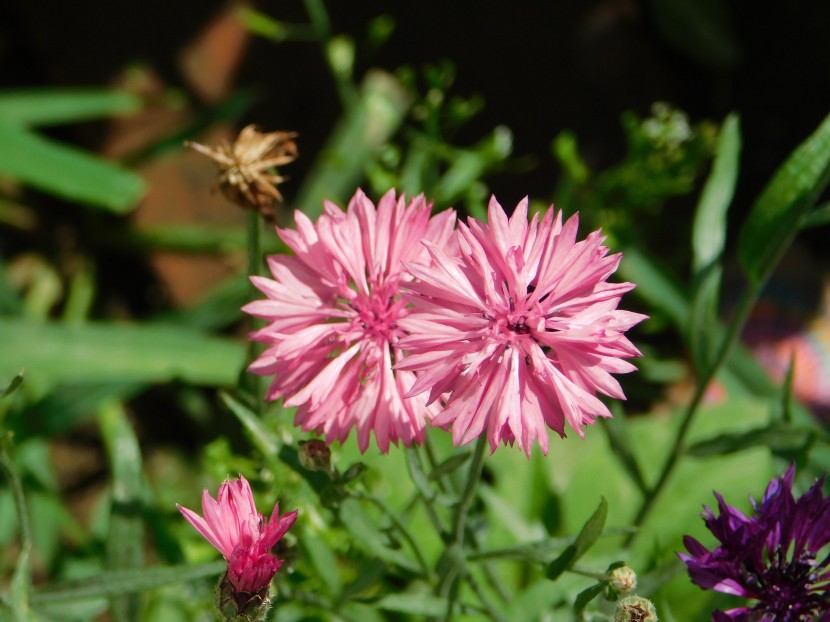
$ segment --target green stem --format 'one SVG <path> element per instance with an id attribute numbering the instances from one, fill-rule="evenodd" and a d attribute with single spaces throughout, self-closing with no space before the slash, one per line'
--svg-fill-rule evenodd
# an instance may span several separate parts
<path id="1" fill-rule="evenodd" d="M 261 217 L 256 211 L 249 211 L 246 215 L 247 261 L 247 276 L 260 276 L 262 263 L 260 239 L 261 235 Z M 247 372 L 248 365 L 256 359 L 260 352 L 260 344 L 251 340 L 248 345 L 244 366 L 240 373 L 238 384 L 239 388 L 251 392 L 254 396 L 254 402 L 258 415 L 261 411 L 262 377 Z M 261 321 L 250 317 L 251 328 L 255 330 L 261 326 Z M 253 293 L 259 293 L 253 286 L 249 286 Z"/>
<path id="2" fill-rule="evenodd" d="M 464 576 L 468 574 L 465 566 L 464 553 L 464 545 L 467 516 L 475 497 L 482 470 L 488 442 L 486 436 L 482 435 L 477 442 L 469 468 L 465 485 L 455 509 L 451 539 L 448 543 L 446 564 L 441 574 L 437 587 L 438 596 L 447 598 L 448 602 L 445 620 L 450 620 L 456 599 L 459 591 L 456 584 L 459 575 Z"/>
<path id="3" fill-rule="evenodd" d="M 408 543 L 424 573 L 424 576 L 429 580 L 433 580 L 433 572 L 427 563 L 416 541 L 406 526 L 394 512 L 390 508 L 383 499 L 367 493 L 360 492 L 356 492 L 352 495 L 358 499 L 367 501 L 372 503 L 387 515 L 404 540 Z"/>
<path id="4" fill-rule="evenodd" d="M 408 470 L 426 510 L 428 516 L 433 525 L 433 527 L 445 543 L 449 540 L 449 535 L 442 523 L 439 517 L 433 501 L 435 496 L 428 486 L 428 481 L 417 448 L 406 452 Z"/>
<path id="5" fill-rule="evenodd" d="M 634 527 L 641 527 L 652 510 L 657 499 L 667 483 L 680 458 L 687 451 L 686 438 L 704 397 L 709 385 L 728 356 L 732 348 L 739 337 L 762 288 L 762 282 L 748 284 L 747 288 L 731 321 L 714 361 L 702 373 L 691 401 L 684 415 L 658 479 L 645 497 L 634 521 Z M 639 532 L 634 530 L 625 540 L 625 546 L 629 546 Z"/>
<path id="6" fill-rule="evenodd" d="M 0 466 L 6 474 L 13 497 L 20 527 L 21 547 L 24 551 L 30 549 L 32 544 L 30 526 L 23 487 L 17 469 L 11 456 L 11 433 L 6 433 L 4 438 L 0 439 Z"/>

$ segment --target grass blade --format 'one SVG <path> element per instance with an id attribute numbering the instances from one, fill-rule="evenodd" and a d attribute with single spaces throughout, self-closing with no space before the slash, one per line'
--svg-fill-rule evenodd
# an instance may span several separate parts
<path id="1" fill-rule="evenodd" d="M 136 174 L 77 148 L 51 141 L 23 128 L 5 123 L 0 123 L 0 171 L 30 186 L 66 199 L 119 213 L 126 213 L 134 207 L 147 190 L 142 178 Z"/>
<path id="2" fill-rule="evenodd" d="M 137 113 L 143 105 L 139 97 L 127 92 L 108 89 L 26 89 L 28 90 L 7 91 L 0 95 L 0 121 L 30 126 L 44 126 L 83 121 L 110 116 Z"/>

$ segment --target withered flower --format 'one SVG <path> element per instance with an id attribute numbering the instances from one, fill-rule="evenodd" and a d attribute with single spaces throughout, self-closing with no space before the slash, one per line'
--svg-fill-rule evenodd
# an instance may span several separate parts
<path id="1" fill-rule="evenodd" d="M 185 145 L 212 159 L 220 168 L 218 187 L 229 200 L 244 208 L 257 210 L 269 223 L 275 221 L 275 205 L 283 200 L 277 186 L 286 179 L 275 172 L 275 168 L 292 162 L 297 156 L 297 148 L 294 139 L 297 133 L 281 131 L 266 133 L 260 132 L 255 125 L 247 125 L 232 144 L 225 143 L 217 147 L 210 147 L 186 140 Z"/>

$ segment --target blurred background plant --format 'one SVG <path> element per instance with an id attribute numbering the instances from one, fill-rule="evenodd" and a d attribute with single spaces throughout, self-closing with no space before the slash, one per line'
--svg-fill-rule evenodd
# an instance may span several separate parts
<path id="1" fill-rule="evenodd" d="M 621 558 L 638 572 L 638 591 L 654 601 L 663 620 L 705 620 L 729 599 L 698 591 L 675 556 L 684 533 L 707 538 L 698 514 L 714 488 L 733 501 L 760 494 L 770 478 L 796 459 L 801 489 L 830 464 L 824 418 L 830 401 L 824 247 L 830 132 L 827 122 L 828 7 L 821 2 L 746 8 L 719 2 L 617 1 L 491 8 L 468 2 L 388 6 L 384 3 L 169 3 L 136 9 L 129 3 L 52 3 L 12 0 L 0 12 L 0 330 L 0 419 L 4 478 L 0 479 L 0 607 L 15 619 L 212 620 L 211 590 L 224 565 L 177 514 L 175 502 L 194 507 L 202 489 L 244 472 L 263 507 L 301 508 L 275 588 L 274 619 L 395 620 L 456 614 L 458 619 L 608 619 L 614 608 L 607 575 Z M 555 440 L 548 458 L 501 449 L 485 461 L 482 483 L 469 511 L 464 587 L 449 595 L 434 589 L 445 547 L 433 524 L 447 524 L 463 489 L 468 451 L 452 451 L 445 433 L 435 430 L 426 449 L 359 455 L 353 441 L 332 448 L 331 468 L 314 470 L 289 409 L 260 403 L 258 385 L 245 374 L 247 324 L 238 309 L 255 295 L 245 276 L 263 268 L 260 252 L 284 251 L 273 232 L 214 193 L 216 169 L 209 161 L 183 149 L 181 141 L 230 142 L 250 122 L 267 131 L 298 131 L 299 160 L 284 167 L 279 224 L 290 225 L 294 208 L 315 217 L 327 197 L 342 205 L 360 184 L 376 199 L 391 186 L 480 218 L 491 192 L 507 207 L 529 194 L 536 210 L 554 202 L 568 213 L 579 211 L 584 232 L 602 226 L 612 249 L 625 252 L 621 277 L 639 284 L 625 304 L 652 316 L 632 336 L 644 354 L 640 373 L 620 378 L 630 400 L 585 439 Z"/>

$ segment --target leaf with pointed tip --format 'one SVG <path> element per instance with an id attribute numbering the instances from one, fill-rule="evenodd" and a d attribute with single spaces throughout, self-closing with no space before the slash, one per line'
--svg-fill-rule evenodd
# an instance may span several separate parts
<path id="1" fill-rule="evenodd" d="M 606 500 L 603 496 L 597 509 L 584 525 L 573 544 L 567 547 L 561 555 L 548 566 L 545 573 L 548 579 L 555 580 L 565 571 L 571 568 L 576 561 L 591 547 L 602 533 L 607 516 L 608 509 Z"/>
<path id="2" fill-rule="evenodd" d="M 763 282 L 802 225 L 818 197 L 830 179 L 830 115 L 828 115 L 814 133 L 794 150 L 772 178 L 756 201 L 740 233 L 738 244 L 738 254 L 743 267 L 750 280 L 756 283 Z"/>

